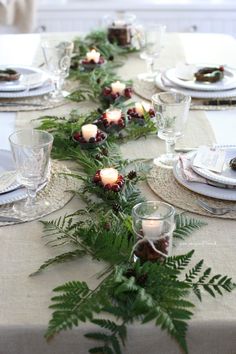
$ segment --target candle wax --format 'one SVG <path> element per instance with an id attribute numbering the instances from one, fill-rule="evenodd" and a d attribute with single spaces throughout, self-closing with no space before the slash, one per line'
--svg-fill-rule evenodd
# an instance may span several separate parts
<path id="1" fill-rule="evenodd" d="M 135 109 L 137 113 L 141 116 L 143 116 L 144 113 L 144 109 L 146 111 L 149 111 L 150 107 L 151 106 L 147 103 L 143 102 L 140 103 L 138 102 L 136 103 L 135 104 Z"/>
<path id="2" fill-rule="evenodd" d="M 126 86 L 125 84 L 120 82 L 121 81 L 115 81 L 117 82 L 113 82 L 111 85 L 112 91 L 114 94 L 119 93 L 119 94 L 123 94 L 124 90 L 125 90 Z"/>
<path id="3" fill-rule="evenodd" d="M 144 219 L 146 220 L 142 220 L 142 227 L 144 236 L 149 239 L 156 239 L 157 237 L 161 235 L 162 231 L 163 221 L 156 219 Z"/>
<path id="4" fill-rule="evenodd" d="M 112 110 L 107 110 L 106 113 L 106 118 L 109 123 L 114 122 L 114 123 L 118 123 L 119 119 L 121 119 L 121 114 L 122 114 L 120 109 L 110 109 Z"/>
<path id="5" fill-rule="evenodd" d="M 100 171 L 100 177 L 102 182 L 104 186 L 107 184 L 112 184 L 116 183 L 116 182 L 118 178 L 118 171 L 116 169 L 112 168 L 105 168 Z"/>
<path id="6" fill-rule="evenodd" d="M 93 124 L 86 124 L 88 125 L 83 125 L 81 129 L 82 131 L 82 135 L 84 139 L 88 142 L 90 138 L 95 138 L 97 134 L 97 126 Z"/>
<path id="7" fill-rule="evenodd" d="M 94 49 L 91 50 L 91 51 L 86 54 L 86 57 L 88 61 L 92 61 L 92 60 L 96 63 L 98 63 L 100 58 L 100 53 L 98 52 Z"/>

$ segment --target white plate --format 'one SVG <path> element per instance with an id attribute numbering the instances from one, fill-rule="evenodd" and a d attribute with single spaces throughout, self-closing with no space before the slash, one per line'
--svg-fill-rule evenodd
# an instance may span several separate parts
<path id="1" fill-rule="evenodd" d="M 5 66 L 1 65 L 0 69 L 5 69 L 8 67 L 15 70 L 21 74 L 20 78 L 18 80 L 10 81 L 0 81 L 0 91 L 6 92 L 10 92 L 23 91 L 27 89 L 27 85 L 29 89 L 29 90 L 42 86 L 45 81 L 49 79 L 49 75 L 44 71 L 39 68 L 32 67 L 28 66 L 16 66 L 14 65 L 10 66 L 4 65 Z M 28 82 L 28 85 L 26 83 Z"/>
<path id="2" fill-rule="evenodd" d="M 198 174 L 212 181 L 221 183 L 233 186 L 236 186 L 236 171 L 231 169 L 229 165 L 229 161 L 233 158 L 236 157 L 236 145 L 218 145 L 215 147 L 225 150 L 225 160 L 222 173 L 220 173 L 220 174 L 210 170 L 197 167 L 192 164 L 192 169 Z M 192 159 L 192 163 L 196 154 L 196 152 Z"/>
<path id="3" fill-rule="evenodd" d="M 176 73 L 176 68 L 170 68 L 172 69 L 168 69 L 165 73 L 165 76 L 173 83 L 179 86 L 189 89 L 200 91 L 221 91 L 236 88 L 236 71 L 231 70 L 229 69 L 225 69 L 224 71 L 224 75 L 223 79 L 217 82 L 213 83 L 204 83 L 196 81 L 194 78 L 191 80 L 185 80 L 178 78 L 177 74 Z M 196 66 L 196 71 L 204 67 L 202 66 Z"/>
<path id="4" fill-rule="evenodd" d="M 6 172 L 10 172 L 11 170 L 14 174 L 15 169 L 15 165 L 13 159 L 11 151 L 7 150 L 0 150 L 0 175 Z M 7 186 L 5 185 L 4 187 L 0 185 L 0 194 L 8 192 L 13 190 L 19 187 L 20 185 L 15 179 L 14 182 Z M 1 183 L 1 179 L 0 177 L 0 181 Z"/>
<path id="5" fill-rule="evenodd" d="M 198 91 L 180 87 L 173 84 L 162 74 L 161 73 L 157 75 L 155 80 L 156 86 L 160 89 L 164 91 L 171 92 L 178 92 L 187 95 L 191 96 L 192 98 L 213 99 L 227 98 L 236 97 L 236 89 L 227 90 L 221 91 Z"/>
<path id="6" fill-rule="evenodd" d="M 196 193 L 213 198 L 218 199 L 232 201 L 236 201 L 236 190 L 215 187 L 207 184 L 202 183 L 192 182 L 186 181 L 182 174 L 181 166 L 180 165 L 179 161 L 177 161 L 174 166 L 173 168 L 173 172 L 174 176 L 179 183 L 188 189 Z"/>
<path id="7" fill-rule="evenodd" d="M 44 95 L 54 90 L 54 85 L 48 82 L 45 82 L 42 86 L 29 90 L 29 91 L 5 92 L 0 91 L 0 98 L 18 98 L 31 97 Z"/>

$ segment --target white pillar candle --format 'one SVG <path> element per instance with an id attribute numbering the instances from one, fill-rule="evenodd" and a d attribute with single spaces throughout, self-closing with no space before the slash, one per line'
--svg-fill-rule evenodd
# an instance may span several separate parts
<path id="1" fill-rule="evenodd" d="M 82 135 L 84 139 L 88 142 L 90 138 L 95 138 L 97 134 L 97 130 L 98 130 L 96 125 L 92 124 L 86 124 L 88 125 L 83 125 L 81 129 L 82 131 Z"/>
<path id="2" fill-rule="evenodd" d="M 114 26 L 118 27 L 122 27 L 126 25 L 126 22 L 123 20 L 115 20 L 114 22 Z"/>
<path id="3" fill-rule="evenodd" d="M 107 184 L 112 184 L 116 183 L 116 182 L 118 178 L 118 171 L 116 169 L 112 168 L 105 168 L 100 171 L 100 177 L 102 182 L 104 186 Z"/>
<path id="4" fill-rule="evenodd" d="M 94 49 L 91 50 L 91 51 L 86 54 L 86 57 L 88 61 L 92 61 L 92 60 L 96 63 L 98 63 L 100 58 L 100 53 L 98 52 Z"/>
<path id="5" fill-rule="evenodd" d="M 135 109 L 137 113 L 141 116 L 143 116 L 144 112 L 144 110 L 148 112 L 150 108 L 150 105 L 147 103 L 143 102 L 139 103 L 141 102 L 137 102 L 136 104 L 135 102 Z"/>
<path id="6" fill-rule="evenodd" d="M 111 85 L 112 91 L 112 93 L 117 94 L 115 93 L 123 94 L 124 90 L 125 90 L 126 86 L 125 84 L 120 82 L 121 81 L 115 81 L 117 82 L 113 82 Z"/>
<path id="7" fill-rule="evenodd" d="M 144 219 L 146 220 L 142 220 L 142 228 L 144 236 L 149 239 L 154 239 L 161 235 L 162 231 L 163 221 L 155 219 Z"/>
<path id="8" fill-rule="evenodd" d="M 109 123 L 113 122 L 114 123 L 118 123 L 119 119 L 121 119 L 121 115 L 122 115 L 121 109 L 111 109 L 106 111 L 106 118 Z"/>

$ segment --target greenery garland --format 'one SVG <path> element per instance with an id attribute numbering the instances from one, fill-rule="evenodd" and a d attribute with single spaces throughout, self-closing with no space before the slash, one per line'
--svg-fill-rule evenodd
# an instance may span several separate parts
<path id="1" fill-rule="evenodd" d="M 46 261 L 33 275 L 38 274 L 49 266 L 82 257 L 86 255 L 105 263 L 104 271 L 98 275 L 100 282 L 95 289 L 91 289 L 86 282 L 72 281 L 55 288 L 51 306 L 53 313 L 45 337 L 49 339 L 62 330 L 69 329 L 83 322 L 89 321 L 98 327 L 98 331 L 87 333 L 86 337 L 96 341 L 95 346 L 90 349 L 90 353 L 120 354 L 127 338 L 127 325 L 136 321 L 143 323 L 153 321 L 177 340 L 184 352 L 188 352 L 186 340 L 187 322 L 193 316 L 194 304 L 187 299 L 192 291 L 201 301 L 203 289 L 214 298 L 218 294 L 222 295 L 224 291 L 232 291 L 235 286 L 230 277 L 218 274 L 212 276 L 210 268 L 203 269 L 203 259 L 191 268 L 190 264 L 194 251 L 182 255 L 170 257 L 161 263 L 133 261 L 130 257 L 131 251 L 136 241 L 132 230 L 131 213 L 133 206 L 144 199 L 137 185 L 144 180 L 148 169 L 146 161 L 130 161 L 122 159 L 118 144 L 127 139 L 136 139 L 154 132 L 157 129 L 145 111 L 145 124 L 141 126 L 135 123 L 128 124 L 122 132 L 109 136 L 105 144 L 92 150 L 83 150 L 71 139 L 73 132 L 80 130 L 83 124 L 94 122 L 104 108 L 104 103 L 101 97 L 101 90 L 108 81 L 103 68 L 97 69 L 88 75 L 80 72 L 73 63 L 72 76 L 83 80 L 83 90 L 71 96 L 73 100 L 95 99 L 101 104 L 98 110 L 82 115 L 73 110 L 68 118 L 51 116 L 43 117 L 40 128 L 51 132 L 54 136 L 53 157 L 59 159 L 72 159 L 78 163 L 78 172 L 73 176 L 81 180 L 81 189 L 74 192 L 84 203 L 85 207 L 72 214 L 56 220 L 43 222 L 45 234 L 51 246 L 64 245 L 71 246 L 70 250 Z M 124 50 L 108 42 L 103 32 L 89 34 L 84 40 L 75 39 L 76 48 L 80 49 L 80 55 L 75 56 L 74 61 L 79 60 L 91 46 L 96 47 L 107 58 L 114 59 L 114 54 L 126 54 Z M 126 182 L 125 188 L 118 193 L 110 191 L 105 192 L 93 183 L 92 178 L 98 169 L 110 166 L 115 166 L 124 177 Z M 205 225 L 202 221 L 188 218 L 183 214 L 177 214 L 174 240 L 186 238 L 195 230 Z M 109 66 L 109 79 L 117 77 Z M 125 111 L 127 107 L 124 102 L 119 102 L 120 107 Z M 96 314 L 105 314 L 104 318 L 98 318 Z M 104 81 L 97 80 L 106 77 Z M 112 319 L 107 319 L 106 314 Z"/>

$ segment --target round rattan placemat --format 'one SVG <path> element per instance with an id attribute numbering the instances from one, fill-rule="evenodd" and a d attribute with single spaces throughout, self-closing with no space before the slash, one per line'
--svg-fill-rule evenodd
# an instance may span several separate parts
<path id="1" fill-rule="evenodd" d="M 64 207 L 73 197 L 73 191 L 77 190 L 82 183 L 77 179 L 68 175 L 66 175 L 72 172 L 64 165 L 57 161 L 53 161 L 51 171 L 50 181 L 47 184 L 41 191 L 37 193 L 37 200 L 45 200 L 49 202 L 49 206 L 43 215 L 40 216 L 40 218 Z M 0 206 L 0 215 L 12 217 L 18 217 L 14 213 L 12 207 L 13 203 Z M 0 222 L 0 226 L 13 225 L 13 222 Z M 27 218 L 22 219 L 22 222 L 33 221 L 35 218 L 25 217 Z"/>
<path id="2" fill-rule="evenodd" d="M 209 213 L 201 208 L 196 204 L 196 200 L 199 199 L 203 200 L 214 206 L 219 207 L 225 207 L 235 206 L 235 202 L 225 201 L 207 197 L 204 196 L 191 191 L 181 185 L 175 180 L 172 169 L 169 169 L 155 166 L 150 172 L 147 180 L 150 187 L 160 198 L 169 203 L 181 209 L 191 212 L 206 216 L 228 219 L 236 219 L 236 211 L 227 213 L 227 214 L 220 216 L 216 216 Z"/>

